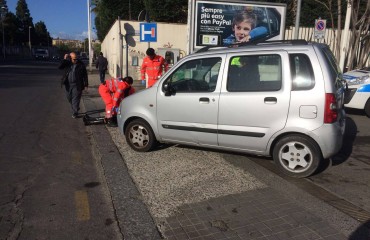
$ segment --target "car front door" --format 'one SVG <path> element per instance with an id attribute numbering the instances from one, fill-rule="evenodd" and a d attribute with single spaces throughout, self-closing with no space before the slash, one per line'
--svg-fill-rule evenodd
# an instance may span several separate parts
<path id="1" fill-rule="evenodd" d="M 228 56 L 226 60 L 228 63 L 223 77 L 224 81 L 221 91 L 219 107 L 218 142 L 220 146 L 229 148 L 246 150 L 257 153 L 264 152 L 272 135 L 285 127 L 287 119 L 289 107 L 291 84 L 288 52 L 280 51 L 269 52 L 241 54 L 233 54 Z"/>
<path id="2" fill-rule="evenodd" d="M 162 140 L 173 142 L 200 145 L 208 145 L 210 146 L 217 145 L 217 122 L 219 95 L 221 84 L 219 84 L 221 77 L 221 70 L 222 62 L 225 56 L 210 56 L 189 60 L 184 62 L 171 73 L 159 86 L 157 97 L 157 108 L 158 130 Z"/>

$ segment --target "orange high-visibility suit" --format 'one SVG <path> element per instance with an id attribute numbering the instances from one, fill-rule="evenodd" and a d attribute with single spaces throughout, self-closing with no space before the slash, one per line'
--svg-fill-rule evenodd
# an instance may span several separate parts
<path id="1" fill-rule="evenodd" d="M 163 74 L 163 70 L 166 72 L 168 69 L 168 65 L 164 58 L 158 55 L 154 55 L 156 56 L 152 59 L 151 60 L 148 56 L 143 59 L 143 62 L 141 68 L 141 80 L 145 80 L 145 73 L 147 74 L 148 78 L 147 80 L 148 82 L 147 86 L 148 88 L 152 86 Z"/>
<path id="2" fill-rule="evenodd" d="M 118 113 L 114 111 L 114 108 L 118 107 L 121 101 L 126 97 L 134 93 L 135 89 L 128 84 L 128 83 L 117 78 L 110 78 L 112 79 L 105 80 L 105 84 L 100 84 L 99 89 L 99 93 L 101 96 L 106 106 L 106 110 L 105 115 L 106 113 L 106 118 L 110 118 Z"/>

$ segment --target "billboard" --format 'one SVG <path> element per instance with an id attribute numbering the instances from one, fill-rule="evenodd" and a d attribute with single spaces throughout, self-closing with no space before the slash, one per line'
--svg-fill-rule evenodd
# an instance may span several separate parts
<path id="1" fill-rule="evenodd" d="M 226 1 L 193 0 L 188 4 L 191 11 L 189 15 L 190 20 L 189 35 L 189 53 L 205 46 L 227 46 L 243 42 L 263 41 L 274 40 L 284 40 L 284 34 L 286 11 L 286 5 L 282 4 L 254 2 L 240 1 Z"/>

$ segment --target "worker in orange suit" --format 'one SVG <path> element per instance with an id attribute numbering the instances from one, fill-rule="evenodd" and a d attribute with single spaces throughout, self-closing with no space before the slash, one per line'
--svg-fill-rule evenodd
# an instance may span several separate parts
<path id="1" fill-rule="evenodd" d="M 148 48 L 146 52 L 147 56 L 143 60 L 143 62 L 141 68 L 141 76 L 142 82 L 145 82 L 145 73 L 147 76 L 147 88 L 151 87 L 163 74 L 165 72 L 168 70 L 168 65 L 164 58 L 160 56 L 155 54 L 155 52 L 153 48 Z"/>
<path id="2" fill-rule="evenodd" d="M 105 114 L 106 122 L 108 126 L 113 127 L 117 126 L 116 119 L 119 105 L 124 98 L 136 92 L 133 86 L 132 88 L 133 81 L 132 77 L 129 76 L 124 78 L 113 78 L 105 80 L 99 87 L 99 93 L 103 100 L 106 106 L 105 110 Z"/>

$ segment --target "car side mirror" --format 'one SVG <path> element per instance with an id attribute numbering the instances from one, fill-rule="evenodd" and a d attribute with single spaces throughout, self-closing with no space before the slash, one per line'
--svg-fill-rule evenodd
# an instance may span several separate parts
<path id="1" fill-rule="evenodd" d="M 164 83 L 163 86 L 163 90 L 165 94 L 165 96 L 170 96 L 174 94 L 175 92 L 174 88 L 173 88 L 169 82 L 168 81 Z"/>

